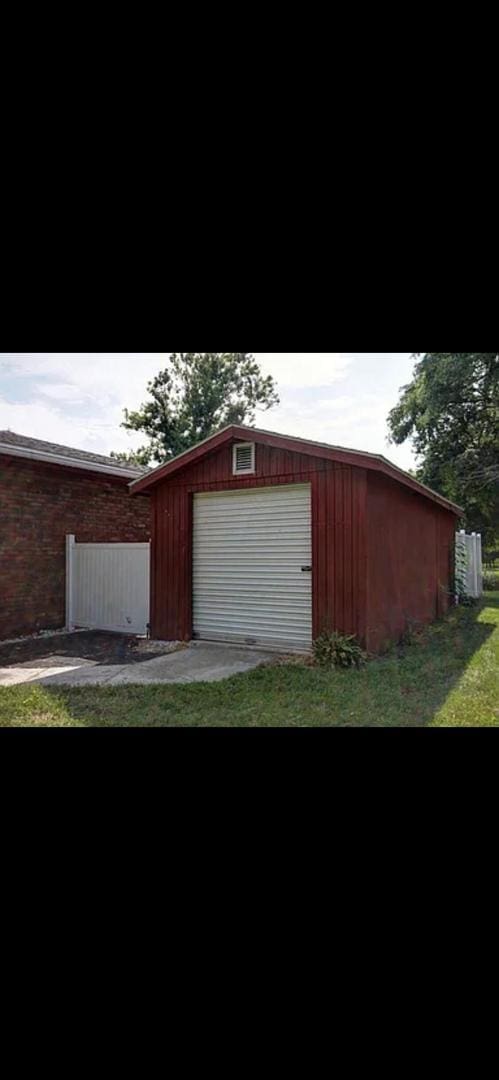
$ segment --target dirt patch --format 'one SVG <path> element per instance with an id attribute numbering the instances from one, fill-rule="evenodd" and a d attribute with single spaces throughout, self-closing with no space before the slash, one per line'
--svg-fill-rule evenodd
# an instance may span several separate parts
<path id="1" fill-rule="evenodd" d="M 33 661 L 49 658 L 53 655 L 58 657 L 72 657 L 95 661 L 103 665 L 119 665 L 134 664 L 153 659 L 184 647 L 184 643 L 172 642 L 157 642 L 129 635 L 99 631 L 80 631 L 75 633 L 37 636 L 8 644 L 0 644 L 0 667 L 19 666 L 30 666 Z"/>

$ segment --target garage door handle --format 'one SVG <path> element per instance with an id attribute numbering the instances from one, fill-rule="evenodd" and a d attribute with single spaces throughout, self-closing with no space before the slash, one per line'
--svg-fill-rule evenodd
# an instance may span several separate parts
<path id="1" fill-rule="evenodd" d="M 312 572 L 312 566 L 302 566 L 301 568 L 302 572 Z"/>

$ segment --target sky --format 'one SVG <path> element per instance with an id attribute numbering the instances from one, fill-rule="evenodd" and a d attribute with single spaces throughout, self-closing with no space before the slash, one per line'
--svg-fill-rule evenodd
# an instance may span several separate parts
<path id="1" fill-rule="evenodd" d="M 124 408 L 134 409 L 147 399 L 147 384 L 165 365 L 169 353 L 0 353 L 0 429 L 9 429 L 17 433 L 103 454 L 136 448 L 148 440 L 139 433 L 128 433 L 120 426 Z M 410 381 L 415 361 L 412 353 L 254 353 L 264 372 L 272 374 L 277 383 L 281 401 L 280 407 L 257 414 L 256 425 L 274 431 L 382 454 L 404 469 L 412 467 L 415 461 L 410 443 L 399 447 L 388 444 L 387 415 L 398 400 L 400 388 Z"/>

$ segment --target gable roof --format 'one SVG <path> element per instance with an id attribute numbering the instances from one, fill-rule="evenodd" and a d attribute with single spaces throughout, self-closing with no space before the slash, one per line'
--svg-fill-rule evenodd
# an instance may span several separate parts
<path id="1" fill-rule="evenodd" d="M 182 468 L 194 463 L 215 450 L 233 441 L 252 441 L 277 448 L 337 462 L 380 472 L 401 483 L 459 516 L 463 514 L 462 508 L 448 500 L 393 464 L 381 455 L 339 447 L 324 443 L 276 433 L 241 425 L 230 425 L 164 464 L 131 482 L 130 487 L 132 494 L 137 494 L 170 477 Z"/>
<path id="2" fill-rule="evenodd" d="M 83 469 L 116 476 L 121 476 L 126 480 L 133 478 L 139 478 L 148 470 L 110 457 L 76 449 L 58 444 L 21 435 L 10 431 L 0 431 L 0 454 L 6 454 L 31 460 Z"/>

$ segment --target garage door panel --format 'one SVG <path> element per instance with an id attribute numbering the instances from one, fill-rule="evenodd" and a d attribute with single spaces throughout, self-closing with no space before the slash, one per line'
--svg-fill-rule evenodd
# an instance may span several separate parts
<path id="1" fill-rule="evenodd" d="M 231 527 L 221 526 L 221 534 L 216 542 L 208 538 L 201 548 L 196 544 L 193 551 L 200 563 L 206 563 L 209 557 L 223 559 L 228 552 L 230 557 L 241 562 L 244 553 L 245 558 L 257 563 L 261 561 L 261 553 L 264 549 L 269 556 L 273 555 L 278 558 L 285 553 L 294 558 L 304 547 L 303 540 L 294 539 L 290 541 L 285 534 L 263 539 L 258 535 L 252 536 L 251 526 L 249 525 L 238 541 L 232 536 L 227 535 Z M 303 530 L 305 534 L 308 525 L 304 524 Z"/>
<path id="2" fill-rule="evenodd" d="M 239 603 L 242 599 L 246 603 L 251 604 L 260 603 L 266 600 L 276 605 L 302 606 L 302 597 L 310 594 L 304 587 L 295 598 L 290 598 L 290 588 L 273 589 L 271 599 L 268 590 L 261 590 L 261 583 L 256 581 L 253 587 L 250 583 L 244 587 L 226 585 L 218 587 L 215 585 L 202 587 L 208 602 L 211 598 L 215 601 L 222 596 L 226 602 L 234 602 Z"/>
<path id="3" fill-rule="evenodd" d="M 293 648 L 309 648 L 312 637 L 312 574 L 302 571 L 302 567 L 311 563 L 312 554 L 311 531 L 311 485 L 287 486 L 194 496 L 193 577 L 193 611 L 194 633 L 197 637 Z"/>
<path id="4" fill-rule="evenodd" d="M 244 599 L 244 611 L 241 613 L 241 604 L 236 599 L 232 600 L 224 597 L 223 606 L 223 616 L 219 615 L 220 611 L 219 600 L 214 597 L 211 603 L 207 601 L 204 607 L 204 612 L 199 619 L 205 619 L 209 616 L 226 618 L 235 615 L 240 619 L 278 618 L 284 615 L 289 622 L 302 619 L 303 615 L 303 604 L 298 600 L 293 604 L 283 598 L 280 603 L 269 602 L 268 597 L 264 597 L 251 603 L 248 599 Z"/>
<path id="5" fill-rule="evenodd" d="M 271 635 L 283 637 L 297 637 L 301 640 L 303 631 L 302 621 L 298 616 L 294 618 L 286 618 L 285 622 L 278 616 L 271 617 L 269 612 L 251 614 L 245 611 L 242 618 L 240 611 L 235 613 L 227 612 L 224 617 L 218 617 L 214 615 L 207 616 L 205 620 L 200 620 L 199 627 L 203 627 L 207 630 L 212 629 L 224 629 L 228 632 L 255 637 Z"/>
<path id="6" fill-rule="evenodd" d="M 252 645 L 262 647 L 280 648 L 284 652 L 292 651 L 301 652 L 311 647 L 304 643 L 302 634 L 294 635 L 286 631 L 274 632 L 270 635 L 262 636 L 261 632 L 253 635 L 245 628 L 238 632 L 231 627 L 230 632 L 226 629 L 212 629 L 211 624 L 208 632 L 199 635 L 200 640 L 227 642 L 234 644 Z"/>
<path id="7" fill-rule="evenodd" d="M 252 618 L 244 616 L 239 611 L 239 618 L 228 614 L 224 617 L 209 616 L 199 621 L 199 628 L 211 637 L 211 630 L 219 632 L 224 631 L 229 640 L 233 634 L 240 638 L 249 637 L 256 638 L 257 644 L 262 637 L 268 638 L 276 637 L 280 639 L 299 640 L 303 645 L 303 629 L 301 620 L 286 620 L 285 624 L 281 619 L 271 619 L 267 617 L 263 626 L 264 616 L 260 615 Z"/>
<path id="8" fill-rule="evenodd" d="M 273 521 L 267 524 L 249 516 L 243 524 L 239 521 L 220 521 L 216 527 L 208 526 L 204 523 L 199 523 L 205 529 L 205 538 L 209 541 L 218 540 L 222 528 L 226 528 L 228 538 L 243 539 L 247 534 L 247 530 L 251 527 L 251 535 L 257 537 L 281 538 L 298 539 L 303 540 L 303 533 L 309 523 L 305 516 L 302 521 L 287 524 L 285 518 L 280 522 Z"/>
<path id="9" fill-rule="evenodd" d="M 267 506 L 266 500 L 268 493 L 277 491 L 276 487 L 262 487 L 256 488 L 223 492 L 207 493 L 206 498 L 213 497 L 217 499 L 220 510 L 234 512 L 240 507 L 242 512 L 248 510 L 247 498 L 251 497 L 255 508 L 261 507 L 265 511 Z M 286 498 L 287 506 L 297 506 L 303 510 L 299 488 L 307 485 L 282 485 L 283 488 L 294 488 L 294 493 L 289 494 Z M 201 515 L 207 508 L 200 507 Z"/>

